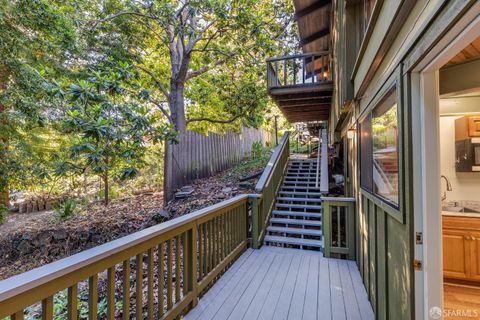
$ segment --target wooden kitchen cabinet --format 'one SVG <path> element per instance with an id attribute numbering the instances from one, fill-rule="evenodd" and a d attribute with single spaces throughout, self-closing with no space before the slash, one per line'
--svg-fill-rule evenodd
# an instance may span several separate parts
<path id="1" fill-rule="evenodd" d="M 480 281 L 480 231 L 478 232 L 470 232 L 470 238 L 467 240 L 470 241 L 470 277 L 476 280 Z"/>
<path id="2" fill-rule="evenodd" d="M 480 282 L 480 218 L 473 217 L 451 216 L 443 216 L 443 231 L 442 235 L 443 243 L 443 265 L 444 277 L 452 279 Z"/>
<path id="3" fill-rule="evenodd" d="M 463 230 L 452 230 L 448 229 L 443 231 L 443 264 L 444 276 L 447 277 L 467 280 L 470 267 L 467 262 L 470 255 L 470 248 Z"/>

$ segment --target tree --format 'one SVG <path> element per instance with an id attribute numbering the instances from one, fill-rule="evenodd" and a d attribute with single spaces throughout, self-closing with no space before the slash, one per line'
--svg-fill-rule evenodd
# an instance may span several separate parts
<path id="1" fill-rule="evenodd" d="M 139 38 L 143 38 L 142 44 L 136 47 L 135 65 L 145 76 L 144 84 L 151 104 L 157 107 L 180 134 L 184 133 L 188 124 L 206 131 L 205 125 L 194 125 L 194 123 L 203 122 L 216 125 L 226 125 L 245 119 L 251 124 L 259 125 L 267 100 L 265 87 L 263 83 L 265 58 L 288 48 L 284 40 L 290 40 L 290 34 L 285 32 L 291 23 L 291 2 L 283 0 L 159 0 L 136 2 L 111 1 L 101 11 L 98 18 L 91 22 L 89 28 L 96 37 L 103 38 L 105 34 L 129 34 L 138 44 Z M 165 161 L 166 189 L 168 189 L 168 173 L 174 170 L 171 148 L 166 148 Z M 248 103 L 240 105 L 237 103 L 201 104 L 202 99 L 210 102 L 221 101 L 228 94 Z M 248 74 L 253 75 L 255 79 L 237 81 Z M 209 80 L 210 85 L 205 87 L 205 81 L 198 80 L 201 76 Z M 224 93 L 218 91 L 220 83 L 227 89 Z M 165 190 L 168 199 L 171 190 Z M 215 107 L 209 110 L 204 106 Z M 227 116 L 222 119 L 218 115 Z M 187 114 L 193 117 L 187 119 Z M 199 91 L 198 85 L 203 86 Z"/>
<path id="2" fill-rule="evenodd" d="M 0 68 L 0 204 L 9 206 L 9 189 L 26 183 L 22 177 L 38 173 L 33 168 L 40 164 L 25 142 L 21 140 L 27 132 L 33 128 L 44 126 L 48 119 L 48 114 L 43 103 L 46 97 L 45 80 L 58 74 L 64 72 L 65 61 L 75 52 L 76 36 L 75 26 L 69 16 L 71 9 L 54 1 L 38 0 L 0 0 Z"/>
<path id="3" fill-rule="evenodd" d="M 151 51 L 142 47 L 138 48 L 141 60 L 137 65 L 154 83 L 154 89 L 163 96 L 169 110 L 165 110 L 163 106 L 157 105 L 180 133 L 185 131 L 187 124 L 197 121 L 224 122 L 232 121 L 243 114 L 238 114 L 229 119 L 199 118 L 186 119 L 185 102 L 185 91 L 187 82 L 221 66 L 232 60 L 240 61 L 244 58 L 263 59 L 283 44 L 280 40 L 291 21 L 289 13 L 290 6 L 289 1 L 254 0 L 232 1 L 204 0 L 164 0 L 162 1 L 128 2 L 122 6 L 115 6 L 114 13 L 108 14 L 112 9 L 106 5 L 107 16 L 94 20 L 89 30 L 97 30 L 100 25 L 108 22 L 117 23 L 118 29 L 125 29 L 126 24 L 142 30 L 146 41 L 153 47 Z M 165 56 L 169 56 L 169 68 L 167 69 L 159 63 Z M 229 68 L 229 72 L 236 70 Z"/>
<path id="4" fill-rule="evenodd" d="M 78 173 L 91 172 L 97 175 L 103 180 L 105 205 L 109 204 L 109 179 L 113 176 L 120 180 L 124 180 L 134 177 L 143 163 L 143 156 L 148 146 L 164 140 L 175 141 L 175 136 L 174 132 L 169 124 L 160 122 L 156 113 L 130 99 L 122 84 L 131 80 L 136 76 L 127 65 L 123 63 L 123 69 L 91 72 L 94 75 L 69 87 L 67 94 L 71 102 L 64 124 L 64 133 L 75 134 L 76 140 L 71 148 L 71 161 L 62 165 L 64 173 L 71 171 Z"/>

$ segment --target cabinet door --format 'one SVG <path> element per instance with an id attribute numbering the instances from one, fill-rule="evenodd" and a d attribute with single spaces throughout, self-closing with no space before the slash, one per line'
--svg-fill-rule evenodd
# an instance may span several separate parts
<path id="1" fill-rule="evenodd" d="M 466 232 L 454 230 L 444 229 L 443 232 L 443 262 L 444 276 L 449 278 L 464 279 L 468 278 L 470 266 L 468 262 L 470 254 L 469 244 L 465 237 L 467 237 Z"/>
<path id="2" fill-rule="evenodd" d="M 480 280 L 480 232 L 470 232 L 468 240 L 469 240 L 470 254 L 470 278 L 473 280 Z"/>
<path id="3" fill-rule="evenodd" d="M 472 137 L 480 137 L 480 117 L 476 116 L 471 116 L 473 117 L 469 117 L 469 136 Z"/>

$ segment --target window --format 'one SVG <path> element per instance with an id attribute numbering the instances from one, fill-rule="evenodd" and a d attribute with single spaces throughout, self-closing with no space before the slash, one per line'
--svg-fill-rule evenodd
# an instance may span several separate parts
<path id="1" fill-rule="evenodd" d="M 373 193 L 388 202 L 398 205 L 399 201 L 399 180 L 398 137 L 398 114 L 397 105 L 395 99 L 395 94 L 391 94 L 388 98 L 371 112 L 360 124 L 360 132 L 361 136 L 360 141 L 361 163 L 361 187 Z"/>

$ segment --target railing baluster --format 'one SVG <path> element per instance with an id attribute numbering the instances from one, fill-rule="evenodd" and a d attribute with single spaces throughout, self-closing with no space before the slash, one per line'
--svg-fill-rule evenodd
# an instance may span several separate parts
<path id="1" fill-rule="evenodd" d="M 306 62 L 305 57 L 302 57 L 302 65 L 303 63 L 302 70 L 302 84 L 305 84 L 306 72 Z"/>
<path id="2" fill-rule="evenodd" d="M 186 296 L 188 289 L 189 284 L 188 283 L 188 273 L 191 271 L 187 268 L 189 267 L 189 263 L 188 261 L 189 257 L 188 255 L 190 250 L 189 246 L 190 244 L 187 236 L 187 232 L 186 232 L 182 234 L 183 242 L 183 248 L 182 252 L 183 260 L 183 284 L 182 289 L 183 297 Z"/>
<path id="3" fill-rule="evenodd" d="M 153 248 L 148 249 L 148 259 L 147 276 L 148 282 L 147 289 L 148 287 L 147 296 L 147 308 L 148 312 L 147 315 L 149 320 L 153 319 L 154 317 L 154 255 Z"/>
<path id="4" fill-rule="evenodd" d="M 115 318 L 115 267 L 110 267 L 112 268 L 108 268 L 107 275 L 107 319 L 112 320 Z"/>
<path id="5" fill-rule="evenodd" d="M 158 317 L 159 319 L 163 317 L 164 313 L 164 244 L 163 242 L 159 244 L 158 249 Z"/>
<path id="6" fill-rule="evenodd" d="M 89 307 L 89 320 L 96 320 L 98 317 L 98 275 L 96 274 L 89 278 L 89 297 L 88 301 Z"/>
<path id="7" fill-rule="evenodd" d="M 197 305 L 198 301 L 198 287 L 197 264 L 198 263 L 197 256 L 197 244 L 199 245 L 198 240 L 197 242 L 198 237 L 197 226 L 194 226 L 189 234 L 188 240 L 189 244 L 189 250 L 188 254 L 189 256 L 188 260 L 189 264 L 188 283 L 189 285 L 187 289 L 193 293 L 193 300 L 191 304 L 191 308 L 193 308 Z"/>
<path id="8" fill-rule="evenodd" d="M 208 226 L 208 262 L 207 275 L 212 269 L 212 247 L 211 230 L 212 230 L 211 225 L 211 220 L 210 220 L 206 223 L 208 223 L 207 228 Z"/>
<path id="9" fill-rule="evenodd" d="M 52 320 L 53 318 L 53 296 L 51 296 L 47 298 L 42 300 L 42 320 Z"/>
<path id="10" fill-rule="evenodd" d="M 199 280 L 203 279 L 203 253 L 204 255 L 203 246 L 204 242 L 203 233 L 203 224 L 202 224 L 198 226 L 198 258 L 199 266 L 198 264 L 199 274 Z"/>
<path id="11" fill-rule="evenodd" d="M 77 313 L 78 315 L 77 307 L 77 303 L 78 297 L 77 299 L 78 289 L 77 284 L 74 285 L 68 288 L 67 315 L 69 320 L 77 320 Z"/>
<path id="12" fill-rule="evenodd" d="M 222 253 L 221 258 L 222 256 L 222 261 L 224 260 L 227 254 L 226 251 L 226 236 L 225 215 L 224 213 L 221 217 L 221 221 L 222 225 L 221 230 L 221 243 Z"/>
<path id="13" fill-rule="evenodd" d="M 143 318 L 143 253 L 136 255 L 136 319 L 138 320 L 142 320 Z"/>
<path id="14" fill-rule="evenodd" d="M 207 227 L 206 223 L 204 223 L 202 224 L 203 242 L 203 255 L 202 259 L 203 263 L 203 274 L 205 277 L 208 272 L 207 271 L 207 262 L 208 258 L 207 237 Z"/>
<path id="15" fill-rule="evenodd" d="M 180 252 L 180 235 L 179 235 L 175 237 L 176 242 L 175 255 L 176 260 L 175 264 L 175 303 L 178 303 L 180 300 L 180 274 L 181 269 Z"/>
<path id="16" fill-rule="evenodd" d="M 123 273 L 122 277 L 123 283 L 123 297 L 122 314 L 122 318 L 125 320 L 130 319 L 130 259 L 123 261 Z"/>
<path id="17" fill-rule="evenodd" d="M 169 239 L 168 242 L 167 264 L 167 312 L 171 309 L 173 305 L 172 298 L 173 298 L 172 291 L 173 288 L 172 283 L 172 255 L 173 239 Z"/>
<path id="18" fill-rule="evenodd" d="M 296 58 L 292 59 L 293 63 L 293 85 L 296 85 L 296 59 L 294 59 Z"/>

